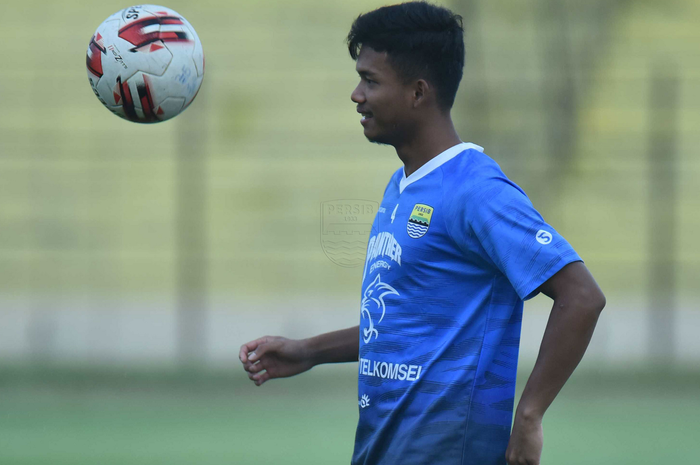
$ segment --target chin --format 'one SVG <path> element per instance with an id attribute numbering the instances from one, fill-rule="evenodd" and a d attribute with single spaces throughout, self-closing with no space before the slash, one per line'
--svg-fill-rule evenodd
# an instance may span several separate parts
<path id="1" fill-rule="evenodd" d="M 387 142 L 378 141 L 376 140 L 368 139 L 368 141 L 374 144 L 381 145 L 394 146 L 394 145 Z"/>
<path id="2" fill-rule="evenodd" d="M 384 137 L 380 134 L 375 134 L 369 133 L 365 131 L 364 135 L 369 142 L 382 145 L 394 145 L 387 139 L 389 138 Z"/>

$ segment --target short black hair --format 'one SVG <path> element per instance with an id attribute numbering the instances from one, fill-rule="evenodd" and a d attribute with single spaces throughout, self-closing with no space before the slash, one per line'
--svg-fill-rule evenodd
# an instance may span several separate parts
<path id="1" fill-rule="evenodd" d="M 414 1 L 394 5 L 386 6 L 358 16 L 352 26 L 347 38 L 348 47 L 351 57 L 356 61 L 363 45 L 379 52 L 386 52 L 390 63 L 405 83 L 423 76 L 436 87 L 437 102 L 443 110 L 448 110 L 453 106 L 458 87 L 462 77 L 464 64 L 464 49 L 462 17 L 445 8 L 422 1 Z"/>

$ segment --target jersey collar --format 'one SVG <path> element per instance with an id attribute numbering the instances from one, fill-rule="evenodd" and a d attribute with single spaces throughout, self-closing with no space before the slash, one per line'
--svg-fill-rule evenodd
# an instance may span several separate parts
<path id="1" fill-rule="evenodd" d="M 473 149 L 483 152 L 484 148 L 472 143 L 466 143 L 462 142 L 444 151 L 433 158 L 423 165 L 409 176 L 405 176 L 405 168 L 402 172 L 402 178 L 399 184 L 399 190 L 401 194 L 406 187 L 412 183 L 417 181 L 456 156 L 466 150 Z"/>

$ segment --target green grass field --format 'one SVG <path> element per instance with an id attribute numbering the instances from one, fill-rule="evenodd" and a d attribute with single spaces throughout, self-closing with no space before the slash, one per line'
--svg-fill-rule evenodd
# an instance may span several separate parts
<path id="1" fill-rule="evenodd" d="M 351 366 L 317 368 L 304 376 L 270 383 L 258 389 L 238 374 L 159 372 L 155 374 L 113 371 L 4 369 L 0 373 L 0 465 L 166 465 L 251 464 L 318 465 L 349 464 L 357 415 L 355 373 Z M 644 465 L 694 463 L 699 455 L 697 419 L 700 415 L 700 374 L 623 373 L 577 373 L 545 417 L 545 446 L 542 464 Z"/>

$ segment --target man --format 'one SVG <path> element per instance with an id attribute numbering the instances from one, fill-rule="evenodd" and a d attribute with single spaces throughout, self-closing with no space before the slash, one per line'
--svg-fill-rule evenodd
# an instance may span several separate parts
<path id="1" fill-rule="evenodd" d="M 365 137 L 373 142 L 392 145 L 405 166 L 391 177 L 372 228 L 363 273 L 360 326 L 301 340 L 267 336 L 241 346 L 240 360 L 257 386 L 270 379 L 295 375 L 323 363 L 359 361 L 359 419 L 352 465 L 464 465 L 539 464 L 542 447 L 542 417 L 582 357 L 606 299 L 575 251 L 536 211 L 523 191 L 503 174 L 498 165 L 477 145 L 461 143 L 449 114 L 463 73 L 464 51 L 461 18 L 446 9 L 419 1 L 381 8 L 356 18 L 348 37 L 349 50 L 361 79 L 351 96 L 362 116 Z M 524 390 L 511 428 L 523 301 L 541 292 L 555 300 L 536 364 Z"/>

